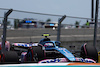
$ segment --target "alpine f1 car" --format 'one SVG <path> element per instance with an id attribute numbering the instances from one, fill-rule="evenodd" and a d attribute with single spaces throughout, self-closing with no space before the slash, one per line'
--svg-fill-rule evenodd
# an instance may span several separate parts
<path id="1" fill-rule="evenodd" d="M 43 60 L 43 62 L 49 62 L 47 63 L 52 62 L 58 62 L 62 61 L 60 62 L 64 61 L 71 62 L 71 61 L 76 62 L 77 61 L 84 62 L 88 62 L 91 63 L 89 62 L 96 63 L 98 59 L 98 54 L 96 48 L 94 46 L 90 46 L 86 44 L 86 43 L 82 45 L 80 53 L 80 57 L 77 57 L 75 56 L 69 51 L 65 48 L 61 47 L 60 46 L 61 43 L 58 41 L 52 41 L 48 38 L 46 37 L 50 34 L 44 34 L 45 38 L 44 38 L 40 40 L 39 44 L 42 45 L 45 50 L 46 58 L 48 60 Z"/>

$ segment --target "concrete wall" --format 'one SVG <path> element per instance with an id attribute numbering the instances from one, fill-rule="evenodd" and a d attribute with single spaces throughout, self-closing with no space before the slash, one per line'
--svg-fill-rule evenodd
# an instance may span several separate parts
<path id="1" fill-rule="evenodd" d="M 94 29 L 88 29 L 90 28 L 86 29 L 88 28 L 84 29 L 86 28 L 82 29 L 61 29 L 61 39 L 60 39 L 62 43 L 61 46 L 68 48 L 66 49 L 71 49 L 68 47 L 72 45 L 76 46 L 75 49 L 76 50 L 80 50 L 81 45 L 85 43 L 87 43 L 89 45 L 93 45 L 93 39 Z M 33 42 L 40 42 L 38 41 L 42 38 L 45 38 L 42 36 L 40 36 L 44 33 L 49 33 L 51 36 L 48 37 L 52 39 L 50 40 L 56 40 L 57 36 L 57 30 L 49 29 L 33 28 L 35 29 L 19 29 L 11 30 L 7 30 L 7 40 L 11 42 L 30 42 L 30 40 Z M 97 38 L 97 45 L 96 46 L 99 51 L 100 49 L 100 45 L 99 47 L 100 41 L 100 29 L 98 29 L 97 35 L 98 33 Z M 0 35 L 2 35 L 2 31 L 0 28 Z M 1 42 L 1 38 L 0 40 Z"/>

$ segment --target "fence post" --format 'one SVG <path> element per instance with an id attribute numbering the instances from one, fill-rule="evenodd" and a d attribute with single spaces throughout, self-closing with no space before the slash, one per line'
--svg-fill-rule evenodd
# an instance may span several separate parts
<path id="1" fill-rule="evenodd" d="M 98 17 L 98 10 L 99 0 L 96 0 L 96 5 L 95 16 L 95 20 L 94 33 L 94 38 L 93 45 L 96 46 L 97 36 L 97 29 Z"/>
<path id="2" fill-rule="evenodd" d="M 63 16 L 61 17 L 63 18 L 58 19 L 58 25 L 57 36 L 57 41 L 60 41 L 60 35 L 61 27 L 61 23 L 66 17 L 66 15 L 65 15 Z"/>
<path id="3" fill-rule="evenodd" d="M 6 34 L 7 24 L 7 20 L 9 15 L 13 10 L 14 9 L 10 9 L 9 11 L 4 14 L 4 18 L 3 27 L 3 31 L 2 44 L 2 50 L 0 51 L 5 51 L 5 46 L 6 38 Z"/>

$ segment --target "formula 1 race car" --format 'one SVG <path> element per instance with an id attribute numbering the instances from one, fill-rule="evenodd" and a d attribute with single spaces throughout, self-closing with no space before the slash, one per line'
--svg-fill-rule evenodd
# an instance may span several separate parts
<path id="1" fill-rule="evenodd" d="M 82 45 L 80 53 L 80 58 L 75 56 L 69 51 L 65 48 L 61 47 L 60 46 L 60 42 L 58 41 L 52 41 L 48 38 L 47 37 L 48 35 L 49 37 L 49 34 L 45 34 L 42 36 L 45 36 L 45 38 L 41 39 L 39 43 L 41 45 L 45 48 L 46 58 L 48 63 L 49 62 L 54 62 L 52 61 L 59 62 L 60 62 L 60 60 L 62 61 L 64 59 L 65 61 L 65 57 L 67 62 L 69 61 L 73 61 L 76 62 L 74 61 L 88 62 L 93 62 L 93 63 L 97 62 L 98 58 L 98 54 L 96 48 L 94 46 L 90 46 L 86 45 L 86 43 L 83 45 Z M 56 58 L 60 58 L 60 59 L 61 60 L 56 59 Z M 46 60 L 43 60 L 43 62 L 46 61 Z M 53 58 L 53 61 L 52 60 Z"/>
<path id="2" fill-rule="evenodd" d="M 58 41 L 45 41 L 44 46 L 43 44 L 33 43 L 28 44 L 30 43 L 12 43 L 11 47 L 11 51 L 16 51 L 19 57 L 21 63 L 28 62 L 32 61 L 31 62 L 46 63 L 53 63 L 57 62 L 55 63 L 60 62 L 68 62 L 75 61 L 73 62 L 77 61 L 91 63 L 96 63 L 96 61 L 93 61 L 95 60 L 84 58 L 86 59 L 80 58 L 76 58 L 71 52 L 64 48 L 60 47 L 58 46 L 60 46 L 60 42 Z"/>
<path id="3" fill-rule="evenodd" d="M 49 34 L 45 34 L 42 36 L 45 36 L 45 38 L 41 39 L 39 43 L 12 43 L 11 46 L 11 51 L 16 51 L 18 55 L 20 60 L 22 63 L 25 62 L 30 62 L 28 61 L 35 62 L 43 63 L 46 62 L 44 63 L 48 62 L 46 63 L 57 62 L 77 62 L 75 61 L 83 62 L 96 63 L 98 55 L 96 49 L 92 46 L 89 46 L 85 44 L 82 46 L 80 53 L 80 57 L 77 57 L 75 56 L 69 51 L 65 48 L 61 47 L 60 46 L 61 43 L 58 41 L 52 41 L 48 38 L 46 37 L 50 35 Z M 91 47 L 91 49 L 89 48 Z M 91 52 L 92 50 L 92 54 Z"/>

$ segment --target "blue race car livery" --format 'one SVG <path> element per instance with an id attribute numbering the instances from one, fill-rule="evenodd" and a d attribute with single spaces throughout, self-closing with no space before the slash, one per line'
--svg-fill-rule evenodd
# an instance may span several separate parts
<path id="1" fill-rule="evenodd" d="M 46 38 L 42 38 L 44 39 L 40 40 L 39 44 L 43 45 L 43 46 L 47 52 L 50 51 L 48 52 L 52 51 L 52 52 L 56 51 L 63 55 L 64 56 L 70 61 L 75 61 L 75 58 L 73 54 L 65 48 L 60 47 L 60 42 L 58 41 L 50 41 L 49 37 L 48 39 L 47 37 L 47 41 Z"/>

